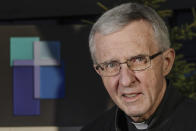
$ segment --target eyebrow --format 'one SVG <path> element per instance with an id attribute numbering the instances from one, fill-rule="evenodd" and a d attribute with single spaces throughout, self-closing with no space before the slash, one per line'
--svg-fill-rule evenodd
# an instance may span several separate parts
<path id="1" fill-rule="evenodd" d="M 119 60 L 112 58 L 111 60 L 107 60 L 99 64 L 107 64 L 113 62 L 121 62 Z M 141 56 L 147 56 L 149 54 L 139 54 L 135 56 L 132 56 L 126 59 L 127 60 L 128 60 Z"/>
<path id="2" fill-rule="evenodd" d="M 118 60 L 112 59 L 101 63 L 99 64 L 107 64 L 113 62 L 120 62 Z"/>
<path id="3" fill-rule="evenodd" d="M 147 54 L 139 54 L 135 56 L 133 56 L 131 57 L 127 59 L 127 60 L 135 58 L 142 56 L 147 56 Z"/>

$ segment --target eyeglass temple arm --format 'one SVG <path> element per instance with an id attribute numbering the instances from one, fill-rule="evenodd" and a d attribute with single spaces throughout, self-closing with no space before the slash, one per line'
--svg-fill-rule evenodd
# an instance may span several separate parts
<path id="1" fill-rule="evenodd" d="M 164 52 L 161 51 L 149 57 L 151 59 L 153 59 Z"/>
<path id="2" fill-rule="evenodd" d="M 95 68 L 97 71 L 100 67 L 101 70 L 104 70 L 104 68 L 103 68 L 99 65 L 98 64 Z"/>

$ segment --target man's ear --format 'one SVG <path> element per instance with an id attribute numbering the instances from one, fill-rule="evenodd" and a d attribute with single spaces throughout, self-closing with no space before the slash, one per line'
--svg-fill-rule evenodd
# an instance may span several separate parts
<path id="1" fill-rule="evenodd" d="M 163 72 L 164 76 L 168 75 L 172 68 L 174 63 L 175 57 L 175 53 L 174 49 L 170 48 L 168 49 L 167 50 L 163 52 Z"/>

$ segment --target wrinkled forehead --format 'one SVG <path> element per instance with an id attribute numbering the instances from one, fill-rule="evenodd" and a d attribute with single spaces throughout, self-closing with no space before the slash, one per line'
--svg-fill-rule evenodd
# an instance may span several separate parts
<path id="1" fill-rule="evenodd" d="M 158 50 L 157 42 L 154 37 L 154 31 L 150 23 L 147 22 L 143 20 L 139 20 L 141 21 L 136 21 L 131 23 L 123 28 L 122 29 L 110 34 L 105 35 L 98 32 L 95 35 L 94 39 L 96 51 L 95 50 L 95 55 L 97 62 L 106 60 L 111 59 L 125 59 L 129 57 L 135 56 L 139 54 L 145 54 L 150 55 L 151 52 L 156 52 L 154 51 Z"/>

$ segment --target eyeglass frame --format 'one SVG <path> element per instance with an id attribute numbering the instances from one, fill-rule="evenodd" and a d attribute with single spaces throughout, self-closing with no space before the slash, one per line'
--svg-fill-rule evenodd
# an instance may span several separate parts
<path id="1" fill-rule="evenodd" d="M 146 67 L 146 68 L 138 70 L 132 70 L 135 71 L 139 71 L 144 70 L 150 67 L 151 65 L 151 60 L 162 54 L 164 51 L 160 51 L 150 56 L 146 56 L 149 57 L 150 62 L 149 66 Z M 124 62 L 118 62 L 119 66 L 120 67 L 118 73 L 113 74 L 115 75 L 111 75 L 105 76 L 107 75 L 101 75 L 99 72 L 98 74 L 105 77 L 111 77 L 116 75 L 120 73 L 121 66 L 120 65 L 123 64 L 127 64 L 128 68 L 129 67 L 128 62 L 130 59 L 129 59 Z M 99 70 L 100 67 L 103 71 L 104 70 L 102 66 L 100 65 L 105 63 L 101 63 L 99 64 L 95 64 L 95 69 L 98 70 Z"/>

